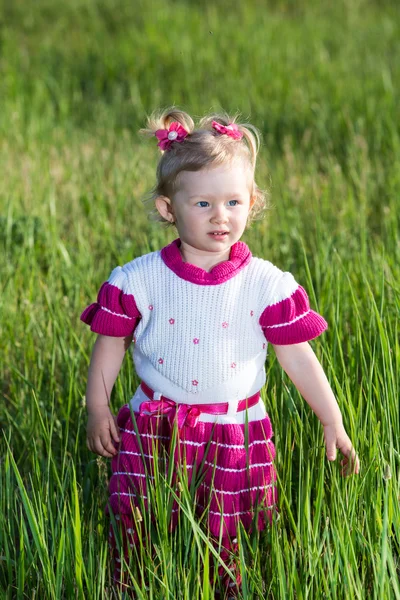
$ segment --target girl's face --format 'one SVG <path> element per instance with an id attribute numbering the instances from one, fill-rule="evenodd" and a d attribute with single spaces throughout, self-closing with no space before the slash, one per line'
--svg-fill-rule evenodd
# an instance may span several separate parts
<path id="1" fill-rule="evenodd" d="M 209 253 L 226 251 L 241 238 L 246 225 L 248 214 L 255 201 L 251 199 L 252 175 L 241 160 L 228 165 L 221 165 L 195 172 L 185 171 L 181 172 L 177 181 L 177 190 L 172 199 L 161 196 L 156 201 L 156 206 L 162 216 L 171 222 L 175 222 L 182 243 L 188 245 L 201 252 Z M 226 232 L 221 235 L 214 235 L 214 232 Z"/>

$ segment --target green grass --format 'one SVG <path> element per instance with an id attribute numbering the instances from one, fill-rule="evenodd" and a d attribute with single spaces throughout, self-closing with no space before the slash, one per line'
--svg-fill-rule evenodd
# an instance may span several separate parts
<path id="1" fill-rule="evenodd" d="M 263 396 L 275 430 L 281 518 L 257 540 L 241 535 L 243 598 L 302 599 L 400 599 L 399 375 L 400 245 L 400 137 L 399 133 L 400 19 L 397 3 L 360 0 L 329 3 L 249 0 L 243 3 L 184 1 L 70 0 L 62 5 L 46 0 L 28 3 L 17 0 L 0 4 L 0 373 L 2 400 L 0 407 L 0 599 L 110 598 L 110 569 L 107 550 L 107 523 L 104 514 L 110 465 L 86 449 L 84 395 L 89 357 L 94 338 L 78 317 L 114 266 L 169 243 L 176 235 L 149 221 L 140 199 L 152 185 L 158 152 L 155 143 L 141 141 L 137 133 L 150 110 L 175 103 L 197 116 L 221 108 L 233 112 L 239 110 L 264 133 L 256 182 L 271 191 L 272 207 L 265 220 L 254 224 L 244 237 L 253 252 L 292 272 L 329 323 L 329 330 L 312 344 L 323 365 L 343 413 L 345 426 L 362 459 L 360 476 L 342 480 L 338 465 L 326 461 L 321 425 L 280 368 L 271 350 Z M 180 526 L 173 536 L 167 535 L 169 484 L 161 478 L 153 496 L 160 526 L 150 528 L 131 567 L 141 598 L 213 598 L 207 586 L 207 569 L 214 559 L 203 527 L 193 519 L 193 490 L 185 489 Z M 111 400 L 115 412 L 128 400 L 139 381 L 127 356 Z"/>

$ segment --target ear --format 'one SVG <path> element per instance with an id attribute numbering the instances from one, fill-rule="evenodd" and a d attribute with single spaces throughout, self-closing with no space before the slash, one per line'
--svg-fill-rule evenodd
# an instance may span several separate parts
<path id="1" fill-rule="evenodd" d="M 155 201 L 155 205 L 158 211 L 163 218 L 171 223 L 174 223 L 175 219 L 173 211 L 172 202 L 169 197 L 163 196 L 158 196 Z"/>
<path id="2" fill-rule="evenodd" d="M 250 211 L 253 207 L 256 201 L 256 196 L 254 195 L 250 197 L 249 210 Z"/>

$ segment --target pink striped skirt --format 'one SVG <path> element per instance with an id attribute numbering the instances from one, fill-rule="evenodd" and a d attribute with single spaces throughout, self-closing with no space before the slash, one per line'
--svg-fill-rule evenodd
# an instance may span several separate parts
<path id="1" fill-rule="evenodd" d="M 228 549 L 234 547 L 239 521 L 249 533 L 256 529 L 263 530 L 272 517 L 277 502 L 276 473 L 274 466 L 275 448 L 272 440 L 273 432 L 269 417 L 243 424 L 198 422 L 195 427 L 185 426 L 178 432 L 174 448 L 171 448 L 172 431 L 168 418 L 164 415 L 141 415 L 137 412 L 132 413 L 129 404 L 122 406 L 117 417 L 121 438 L 118 454 L 112 460 L 112 475 L 109 486 L 109 505 L 111 511 L 124 530 L 124 546 L 136 544 L 140 533 L 135 526 L 135 513 L 139 510 L 148 510 L 148 491 L 146 482 L 154 480 L 154 457 L 157 453 L 159 470 L 166 476 L 172 456 L 175 465 L 184 465 L 189 486 L 195 476 L 195 514 L 206 524 L 209 534 L 217 540 L 222 536 L 222 545 Z M 176 525 L 179 514 L 178 504 L 174 499 L 171 516 L 171 532 Z M 114 532 L 111 524 L 110 531 L 110 543 L 118 564 L 120 558 L 117 551 Z M 172 486 L 178 498 L 180 486 L 176 480 L 176 467 L 173 471 Z"/>
<path id="2" fill-rule="evenodd" d="M 180 429 L 172 447 L 174 437 L 167 415 L 149 415 L 132 412 L 128 403 L 120 409 L 117 419 L 121 438 L 118 454 L 112 459 L 112 474 L 109 486 L 109 509 L 112 513 L 118 526 L 120 541 L 116 543 L 116 534 L 112 522 L 110 528 L 110 543 L 115 563 L 114 578 L 118 583 L 122 582 L 120 547 L 123 551 L 126 559 L 132 547 L 138 543 L 141 532 L 140 517 L 143 510 L 148 514 L 149 508 L 149 496 L 148 483 L 155 480 L 154 463 L 157 454 L 158 471 L 166 476 L 172 459 L 174 463 L 171 486 L 179 498 L 180 486 L 176 480 L 177 466 L 181 465 L 184 469 L 190 486 L 195 488 L 195 513 L 207 527 L 208 534 L 219 550 L 222 559 L 226 561 L 237 548 L 237 528 L 241 522 L 247 533 L 263 530 L 267 524 L 272 522 L 277 500 L 276 473 L 274 465 L 275 449 L 272 439 L 273 431 L 268 415 L 263 419 L 242 424 L 198 422 L 195 427 L 185 426 Z M 172 505 L 170 531 L 174 529 L 178 521 L 179 507 L 175 499 Z"/>

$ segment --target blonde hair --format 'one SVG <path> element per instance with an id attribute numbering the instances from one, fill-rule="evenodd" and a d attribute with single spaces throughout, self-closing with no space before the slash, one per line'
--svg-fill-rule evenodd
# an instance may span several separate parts
<path id="1" fill-rule="evenodd" d="M 153 112 L 147 119 L 147 128 L 140 129 L 139 133 L 148 136 L 155 136 L 155 132 L 160 129 L 168 129 L 173 120 L 184 127 L 188 134 L 182 143 L 173 143 L 168 150 L 163 151 L 157 167 L 156 176 L 156 184 L 144 198 L 143 203 L 151 205 L 150 219 L 170 225 L 176 225 L 164 219 L 154 207 L 154 202 L 158 196 L 172 197 L 178 186 L 178 176 L 183 171 L 198 171 L 204 168 L 229 163 L 236 159 L 243 159 L 251 171 L 253 180 L 251 196 L 254 200 L 247 222 L 247 227 L 255 220 L 264 217 L 264 212 L 268 207 L 268 192 L 259 188 L 254 179 L 257 155 L 260 147 L 260 134 L 257 128 L 250 124 L 240 124 L 236 122 L 239 117 L 238 113 L 232 117 L 225 113 L 214 113 L 202 118 L 197 129 L 192 118 L 185 112 L 175 107 L 170 107 L 163 110 Z M 243 135 L 240 141 L 227 135 L 221 135 L 212 126 L 212 120 L 226 126 L 234 122 Z"/>

